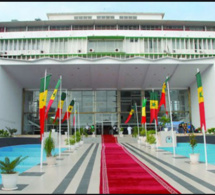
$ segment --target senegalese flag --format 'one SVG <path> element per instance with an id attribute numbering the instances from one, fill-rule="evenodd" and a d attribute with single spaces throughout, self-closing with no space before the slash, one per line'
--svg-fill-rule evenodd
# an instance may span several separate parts
<path id="1" fill-rule="evenodd" d="M 125 124 L 128 123 L 131 118 L 131 117 L 135 111 L 135 106 L 132 106 L 131 111 L 130 111 L 128 116 L 125 122 Z"/>
<path id="2" fill-rule="evenodd" d="M 146 121 L 146 105 L 147 99 L 144 98 L 142 101 L 142 113 L 141 124 L 145 123 L 144 124 L 147 122 Z"/>
<path id="3" fill-rule="evenodd" d="M 158 108 L 158 113 L 159 111 L 161 106 L 164 105 L 166 113 L 167 116 L 168 114 L 168 112 L 166 108 L 166 86 L 169 79 L 169 77 L 167 77 L 163 84 L 162 89 L 161 97 Z"/>
<path id="4" fill-rule="evenodd" d="M 58 117 L 59 119 L 60 113 L 62 114 L 63 107 L 66 96 L 66 93 L 64 92 L 62 92 L 61 99 L 58 104 L 58 106 L 54 121 L 53 120 L 53 125 Z"/>
<path id="5" fill-rule="evenodd" d="M 45 79 L 45 77 L 41 78 L 40 82 L 40 86 L 39 103 L 40 120 L 40 140 L 42 140 L 42 137 L 44 133 L 45 119 L 46 100 L 47 98 L 48 90 L 49 82 L 50 84 L 51 75 L 47 75 Z"/>
<path id="6" fill-rule="evenodd" d="M 153 119 L 155 119 L 157 126 L 158 124 L 158 117 L 157 119 L 158 111 L 158 93 L 156 92 L 151 92 L 150 95 L 150 123 L 152 123 Z"/>
<path id="7" fill-rule="evenodd" d="M 48 112 L 51 106 L 54 101 L 55 98 L 57 94 L 58 89 L 60 85 L 61 79 L 59 79 L 56 85 L 51 97 L 48 104 L 46 112 L 46 119 L 48 116 Z"/>
<path id="8" fill-rule="evenodd" d="M 199 108 L 200 116 L 200 126 L 202 130 L 202 127 L 203 125 L 206 132 L 206 125 L 205 114 L 204 103 L 203 90 L 201 78 L 200 72 L 199 71 L 196 75 L 198 95 Z"/>
<path id="9" fill-rule="evenodd" d="M 74 106 L 74 101 L 73 99 L 68 107 L 67 112 L 65 112 L 64 119 L 63 117 L 62 123 L 69 118 L 71 113 Z"/>

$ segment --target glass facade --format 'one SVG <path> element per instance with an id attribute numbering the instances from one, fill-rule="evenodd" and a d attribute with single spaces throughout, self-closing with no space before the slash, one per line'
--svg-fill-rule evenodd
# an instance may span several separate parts
<path id="1" fill-rule="evenodd" d="M 140 95 L 144 92 L 147 99 L 146 109 L 147 123 L 149 123 L 150 119 L 150 106 L 149 108 L 150 92 L 152 90 L 146 90 L 141 92 L 140 90 L 133 90 L 129 91 L 68 91 L 66 99 L 63 106 L 62 118 L 63 118 L 68 106 L 73 98 L 75 103 L 69 122 L 70 129 L 73 128 L 73 118 L 75 110 L 77 110 L 76 119 L 77 128 L 82 127 L 84 128 L 87 124 L 90 125 L 95 125 L 97 135 L 98 134 L 103 134 L 108 132 L 109 129 L 115 125 L 119 127 L 127 127 L 127 124 L 124 123 L 128 116 L 132 106 L 136 103 L 137 107 L 139 125 L 141 125 L 141 108 L 142 104 L 141 100 L 144 96 Z M 23 134 L 39 134 L 40 125 L 39 118 L 39 90 L 30 90 L 24 92 L 24 100 L 23 104 L 24 108 L 23 116 Z M 189 122 L 189 111 L 188 90 L 170 90 L 173 121 L 188 120 Z M 53 119 L 55 115 L 60 97 L 59 92 L 55 99 L 49 111 L 48 118 L 46 122 L 46 132 L 54 128 L 58 130 L 58 125 L 53 125 L 51 118 Z M 137 115 L 135 112 L 129 121 L 129 125 L 133 126 L 137 126 Z M 62 133 L 67 130 L 67 121 L 62 122 Z M 164 106 L 162 106 L 158 116 L 158 119 L 165 114 Z M 53 90 L 48 90 L 47 104 L 53 92 Z M 159 101 L 161 94 L 161 90 L 157 90 Z M 168 100 L 166 96 L 167 108 L 169 111 Z"/>

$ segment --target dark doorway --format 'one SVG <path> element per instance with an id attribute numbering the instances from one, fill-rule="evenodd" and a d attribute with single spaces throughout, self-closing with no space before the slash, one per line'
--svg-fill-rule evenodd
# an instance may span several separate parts
<path id="1" fill-rule="evenodd" d="M 112 127 L 110 122 L 109 122 L 104 122 L 103 125 L 103 134 L 106 135 L 113 134 L 111 133 Z"/>

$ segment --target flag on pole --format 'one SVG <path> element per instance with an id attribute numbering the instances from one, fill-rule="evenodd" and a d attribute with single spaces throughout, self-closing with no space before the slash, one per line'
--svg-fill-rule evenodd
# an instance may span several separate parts
<path id="1" fill-rule="evenodd" d="M 45 116 L 46 102 L 48 91 L 48 87 L 50 82 L 51 76 L 52 75 L 47 75 L 45 79 L 45 77 L 41 78 L 40 82 L 40 86 L 39 103 L 40 120 L 40 140 L 42 140 L 42 137 L 44 133 L 45 121 Z"/>
<path id="2" fill-rule="evenodd" d="M 63 117 L 62 123 L 69 118 L 73 108 L 74 104 L 74 100 L 73 99 L 68 107 L 67 112 L 65 112 L 64 119 Z"/>
<path id="3" fill-rule="evenodd" d="M 56 85 L 51 97 L 48 104 L 46 112 L 46 118 L 45 116 L 46 120 L 48 116 L 48 112 L 51 106 L 54 101 L 55 98 L 57 94 L 58 89 L 60 85 L 61 79 L 59 79 Z"/>
<path id="4" fill-rule="evenodd" d="M 57 111 L 55 116 L 55 120 L 53 121 L 53 125 L 58 117 L 59 119 L 60 113 L 60 111 L 62 115 L 63 105 L 66 97 L 66 93 L 62 92 L 61 96 L 61 100 L 59 101 Z"/>
<path id="5" fill-rule="evenodd" d="M 147 99 L 144 98 L 142 101 L 142 113 L 141 124 L 145 123 L 144 124 L 147 122 L 146 121 L 146 105 Z"/>
<path id="6" fill-rule="evenodd" d="M 166 85 L 169 79 L 169 77 L 167 77 L 163 84 L 162 89 L 161 97 L 158 108 L 158 113 L 159 111 L 161 106 L 164 105 L 166 113 L 167 116 L 168 114 L 168 112 L 166 108 Z"/>
<path id="7" fill-rule="evenodd" d="M 125 122 L 125 124 L 128 123 L 131 118 L 131 117 L 135 111 L 135 106 L 132 106 L 131 111 L 130 111 L 128 116 Z"/>
<path id="8" fill-rule="evenodd" d="M 155 119 L 157 126 L 158 124 L 158 117 L 157 119 L 158 111 L 158 93 L 156 92 L 151 92 L 150 95 L 150 123 L 152 123 L 153 119 Z"/>
<path id="9" fill-rule="evenodd" d="M 202 130 L 202 127 L 203 125 L 206 132 L 206 125 L 205 114 L 204 103 L 203 90 L 201 78 L 200 72 L 198 70 L 198 73 L 196 75 L 198 95 L 199 108 L 200 116 L 200 126 Z"/>

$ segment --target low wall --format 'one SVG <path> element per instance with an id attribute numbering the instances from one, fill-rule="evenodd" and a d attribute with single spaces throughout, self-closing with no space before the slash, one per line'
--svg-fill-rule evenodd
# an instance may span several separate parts
<path id="1" fill-rule="evenodd" d="M 11 137 L 7 138 L 0 138 L 0 147 L 10 146 L 17 145 L 32 144 L 40 144 L 41 142 L 40 143 L 40 138 L 31 138 L 15 137 Z"/>
<path id="2" fill-rule="evenodd" d="M 215 135 L 206 135 L 206 143 L 209 144 L 215 144 Z M 188 142 L 189 142 L 189 136 L 177 136 L 177 143 Z M 204 140 L 203 135 L 196 135 L 197 144 L 198 143 L 204 143 Z"/>

